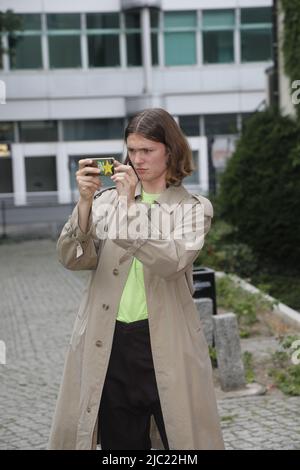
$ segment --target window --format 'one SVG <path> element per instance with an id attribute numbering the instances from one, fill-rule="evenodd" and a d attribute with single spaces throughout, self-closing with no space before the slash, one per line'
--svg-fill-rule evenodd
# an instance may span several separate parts
<path id="1" fill-rule="evenodd" d="M 4 56 L 3 51 L 4 47 L 3 40 L 3 34 L 1 34 L 2 33 L 4 32 L 2 31 L 0 32 L 0 50 L 1 50 L 0 55 L 0 69 L 3 70 L 3 54 Z"/>
<path id="2" fill-rule="evenodd" d="M 26 188 L 27 192 L 48 191 L 57 191 L 56 174 L 56 160 L 54 156 L 41 157 L 26 157 L 25 160 L 26 182 Z"/>
<path id="3" fill-rule="evenodd" d="M 122 138 L 124 130 L 124 118 L 113 118 L 111 119 L 96 119 L 74 120 L 69 120 L 63 121 L 64 136 L 64 140 L 68 141 L 87 140 L 97 140 L 120 139 Z"/>
<path id="4" fill-rule="evenodd" d="M 200 134 L 200 120 L 199 115 L 187 115 L 185 116 L 179 116 L 179 124 L 183 132 L 186 136 L 199 136 Z"/>
<path id="5" fill-rule="evenodd" d="M 237 134 L 237 114 L 218 114 L 216 115 L 205 115 L 205 131 L 206 135 L 218 135 Z"/>
<path id="6" fill-rule="evenodd" d="M 235 18 L 235 14 L 234 10 L 208 10 L 203 12 L 203 59 L 204 63 L 230 63 L 234 62 L 234 38 Z"/>
<path id="7" fill-rule="evenodd" d="M 80 23 L 80 14 L 47 14 L 47 29 L 49 49 L 49 58 L 50 68 L 75 68 L 81 66 Z"/>
<path id="8" fill-rule="evenodd" d="M 13 193 L 13 187 L 12 168 L 12 160 L 11 158 L 1 157 L 0 160 L 0 193 Z"/>
<path id="9" fill-rule="evenodd" d="M 262 25 L 271 24 L 272 22 L 272 12 L 270 7 L 266 7 L 262 8 L 245 8 L 241 9 L 241 23 L 244 25 L 249 25 L 258 24 Z"/>
<path id="10" fill-rule="evenodd" d="M 41 16 L 38 14 L 25 14 L 23 15 L 19 15 L 22 22 L 22 31 L 11 34 L 8 35 L 8 40 L 10 55 L 10 69 L 38 69 L 42 68 L 41 32 Z"/>
<path id="11" fill-rule="evenodd" d="M 191 65 L 196 64 L 196 35 L 197 17 L 195 11 L 183 11 L 181 12 L 166 12 L 164 15 L 164 32 L 165 54 L 165 65 L 169 66 L 180 65 Z"/>
<path id="12" fill-rule="evenodd" d="M 133 10 L 125 13 L 125 31 L 126 35 L 127 57 L 127 66 L 141 66 L 142 64 L 141 36 L 140 15 L 139 11 Z"/>
<path id="13" fill-rule="evenodd" d="M 184 178 L 183 183 L 185 185 L 198 185 L 199 183 L 199 166 L 198 159 L 199 161 L 198 155 L 199 155 L 198 151 L 192 151 L 192 155 L 195 168 L 195 169 L 192 174 Z"/>
<path id="14" fill-rule="evenodd" d="M 272 25 L 271 8 L 247 8 L 241 9 L 241 58 L 242 62 L 265 61 L 272 59 Z"/>
<path id="15" fill-rule="evenodd" d="M 91 67 L 105 67 L 120 66 L 120 48 L 119 44 L 120 24 L 119 13 L 90 13 L 86 15 L 88 47 L 89 65 Z"/>
<path id="16" fill-rule="evenodd" d="M 158 42 L 159 22 L 159 11 L 155 9 L 151 9 L 150 15 L 151 27 L 151 40 L 152 60 L 152 65 L 158 65 L 159 62 L 158 57 Z"/>
<path id="17" fill-rule="evenodd" d="M 25 121 L 20 123 L 19 122 L 20 138 L 20 142 L 52 142 L 58 140 L 57 129 L 57 121 Z"/>
<path id="18" fill-rule="evenodd" d="M 14 142 L 14 124 L 11 122 L 0 122 L 0 142 Z"/>

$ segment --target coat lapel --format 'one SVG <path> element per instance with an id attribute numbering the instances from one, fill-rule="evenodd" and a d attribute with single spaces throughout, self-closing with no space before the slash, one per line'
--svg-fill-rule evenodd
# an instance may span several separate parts
<path id="1" fill-rule="evenodd" d="M 175 209 L 178 204 L 189 195 L 188 191 L 181 185 L 179 186 L 169 185 L 158 197 L 153 203 L 158 205 L 170 215 Z M 142 186 L 140 181 L 138 181 L 135 191 L 135 202 L 139 203 L 149 204 L 141 201 L 142 195 Z M 119 259 L 119 265 L 126 261 L 132 258 L 132 254 L 121 249 L 122 251 L 122 255 Z"/>
<path id="2" fill-rule="evenodd" d="M 157 203 L 170 213 L 172 213 L 177 205 L 185 198 L 189 196 L 189 192 L 181 185 L 177 186 L 173 185 L 169 185 L 158 197 L 158 198 L 154 200 L 154 203 Z M 142 193 L 142 186 L 140 180 L 137 184 L 135 192 L 135 198 L 136 202 L 141 201 Z"/>

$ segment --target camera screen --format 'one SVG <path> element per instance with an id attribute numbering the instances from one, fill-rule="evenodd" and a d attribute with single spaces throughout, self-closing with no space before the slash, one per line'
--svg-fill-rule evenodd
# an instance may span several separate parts
<path id="1" fill-rule="evenodd" d="M 114 171 L 113 158 L 100 158 L 98 159 L 94 159 L 93 161 L 93 165 L 97 167 L 100 171 L 100 177 L 101 175 L 106 176 L 110 176 L 114 174 Z"/>

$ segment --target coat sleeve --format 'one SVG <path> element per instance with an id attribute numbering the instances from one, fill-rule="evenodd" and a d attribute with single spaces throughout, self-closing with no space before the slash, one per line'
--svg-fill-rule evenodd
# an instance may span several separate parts
<path id="1" fill-rule="evenodd" d="M 93 210 L 91 210 L 89 216 L 87 232 L 83 234 L 78 222 L 78 205 L 77 203 L 71 215 L 63 228 L 56 245 L 59 260 L 62 265 L 68 269 L 73 270 L 91 270 L 96 269 L 98 261 L 99 250 L 101 249 L 102 241 L 97 238 L 95 232 L 95 225 L 93 221 Z"/>
<path id="2" fill-rule="evenodd" d="M 211 203 L 205 198 L 201 196 L 196 196 L 191 198 L 188 211 L 183 211 L 179 212 L 181 216 L 177 217 L 175 223 L 174 228 L 171 232 L 167 234 L 152 222 L 149 212 L 145 213 L 139 214 L 139 223 L 148 227 L 151 234 L 159 232 L 159 237 L 140 237 L 130 232 L 130 224 L 134 219 L 134 214 L 137 210 L 134 203 L 126 213 L 125 210 L 119 218 L 120 229 L 125 223 L 128 229 L 126 238 L 112 238 L 115 243 L 125 249 L 129 254 L 133 255 L 154 273 L 159 276 L 167 280 L 171 280 L 181 276 L 197 257 L 204 244 L 204 238 L 210 227 L 213 211 Z M 163 208 L 156 207 L 155 211 L 163 211 Z M 163 218 L 156 217 L 155 220 L 163 220 Z"/>

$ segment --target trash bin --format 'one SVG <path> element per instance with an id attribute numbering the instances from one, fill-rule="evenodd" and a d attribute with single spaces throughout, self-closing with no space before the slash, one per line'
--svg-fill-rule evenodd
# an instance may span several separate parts
<path id="1" fill-rule="evenodd" d="M 215 273 L 212 269 L 204 267 L 193 267 L 193 279 L 195 291 L 192 298 L 211 298 L 213 303 L 213 314 L 216 315 L 217 313 L 216 295 L 215 278 Z"/>

